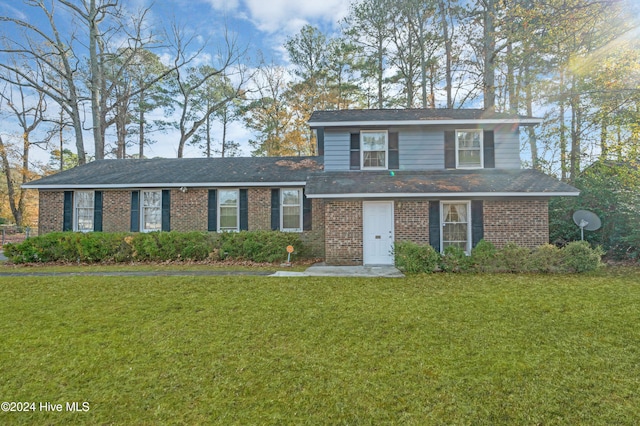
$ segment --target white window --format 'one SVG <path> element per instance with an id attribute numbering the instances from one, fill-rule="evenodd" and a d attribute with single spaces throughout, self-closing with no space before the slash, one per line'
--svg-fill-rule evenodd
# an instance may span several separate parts
<path id="1" fill-rule="evenodd" d="M 238 213 L 239 195 L 239 190 L 219 190 L 218 195 L 219 200 L 218 205 L 218 231 L 238 231 L 239 229 Z"/>
<path id="2" fill-rule="evenodd" d="M 141 227 L 141 231 L 144 232 L 161 231 L 162 209 L 162 191 L 142 191 Z"/>
<path id="3" fill-rule="evenodd" d="M 462 249 L 468 254 L 470 253 L 471 231 L 470 214 L 470 202 L 465 201 L 461 202 L 441 202 L 442 209 L 441 214 L 442 221 L 441 226 L 441 246 L 443 251 L 450 246 L 456 246 Z"/>
<path id="4" fill-rule="evenodd" d="M 480 129 L 474 129 L 472 130 L 456 130 L 456 168 L 483 168 L 483 131 Z"/>
<path id="5" fill-rule="evenodd" d="M 284 231 L 298 232 L 302 231 L 302 199 L 303 195 L 301 189 L 283 189 L 280 191 L 281 195 L 281 215 L 280 213 L 281 220 L 280 229 Z"/>
<path id="6" fill-rule="evenodd" d="M 388 133 L 385 131 L 361 131 L 361 169 L 388 169 Z"/>
<path id="7" fill-rule="evenodd" d="M 94 230 L 94 201 L 95 193 L 92 191 L 76 191 L 74 195 L 75 206 L 74 207 L 74 230 L 81 232 L 90 232 Z"/>

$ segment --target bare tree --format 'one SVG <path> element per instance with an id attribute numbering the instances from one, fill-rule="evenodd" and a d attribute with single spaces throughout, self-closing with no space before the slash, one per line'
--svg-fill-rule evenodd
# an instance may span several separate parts
<path id="1" fill-rule="evenodd" d="M 239 48 L 236 39 L 225 32 L 224 45 L 217 53 L 218 63 L 213 66 L 192 67 L 187 69 L 181 65 L 187 63 L 191 60 L 185 57 L 184 38 L 181 31 L 174 26 L 174 39 L 176 43 L 177 53 L 173 69 L 175 102 L 178 106 L 180 116 L 177 127 L 180 132 L 177 154 L 178 158 L 183 158 L 185 145 L 207 121 L 208 117 L 228 103 L 243 96 L 245 92 L 245 85 L 250 77 L 241 62 L 246 53 L 246 48 Z M 205 88 L 208 82 L 215 79 L 229 81 L 229 85 L 221 85 L 226 88 L 220 92 L 220 97 L 213 102 L 202 103 L 202 95 L 206 92 Z"/>
<path id="2" fill-rule="evenodd" d="M 21 132 L 22 146 L 16 150 L 18 154 L 18 167 L 14 166 L 11 162 L 9 148 L 0 135 L 0 155 L 3 169 L 6 180 L 10 208 L 16 224 L 23 225 L 25 220 L 26 202 L 26 190 L 21 189 L 21 185 L 26 183 L 31 179 L 30 168 L 30 149 L 33 142 L 30 136 L 45 119 L 44 114 L 46 110 L 45 97 L 43 93 L 35 92 L 27 93 L 25 88 L 20 85 L 13 86 L 6 84 L 0 94 L 0 111 L 5 106 L 18 124 Z M 20 174 L 18 180 L 13 174 L 14 169 Z M 16 81 L 22 81 L 17 76 Z M 39 78 L 33 75 L 34 80 Z"/>

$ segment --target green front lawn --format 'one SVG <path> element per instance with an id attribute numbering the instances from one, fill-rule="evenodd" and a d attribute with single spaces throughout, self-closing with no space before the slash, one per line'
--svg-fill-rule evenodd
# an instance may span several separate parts
<path id="1" fill-rule="evenodd" d="M 626 269 L 571 276 L 438 274 L 401 279 L 278 278 L 256 277 L 114 277 L 0 278 L 0 401 L 36 401 L 36 412 L 0 412 L 0 424 L 298 424 L 636 424 L 640 418 L 640 270 Z M 88 401 L 89 412 L 39 412 L 39 402 L 59 403 Z"/>

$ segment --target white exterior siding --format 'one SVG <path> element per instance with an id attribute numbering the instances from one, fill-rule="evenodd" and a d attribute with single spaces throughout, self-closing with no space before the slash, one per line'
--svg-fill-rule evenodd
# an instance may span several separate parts
<path id="1" fill-rule="evenodd" d="M 495 168 L 502 169 L 521 169 L 520 152 L 520 148 L 519 133 L 517 129 L 513 132 L 510 128 L 506 131 L 497 128 L 494 132 Z"/>
<path id="2" fill-rule="evenodd" d="M 435 126 L 433 128 L 419 127 L 413 127 L 398 130 L 399 136 L 399 162 L 400 170 L 431 170 L 444 168 L 444 130 L 455 130 L 451 127 Z M 326 130 L 324 138 L 324 171 L 345 171 L 350 170 L 350 131 L 342 131 Z M 503 169 L 521 169 L 519 133 L 518 129 L 507 129 L 497 128 L 494 132 L 495 167 Z M 389 131 L 396 131 L 394 128 Z"/>
<path id="3" fill-rule="evenodd" d="M 400 170 L 417 170 L 440 169 L 444 168 L 444 130 L 440 129 L 436 130 L 426 129 L 412 129 L 399 132 L 399 158 Z"/>
<path id="4" fill-rule="evenodd" d="M 324 138 L 324 171 L 344 171 L 350 169 L 350 132 L 334 132 L 326 131 Z"/>

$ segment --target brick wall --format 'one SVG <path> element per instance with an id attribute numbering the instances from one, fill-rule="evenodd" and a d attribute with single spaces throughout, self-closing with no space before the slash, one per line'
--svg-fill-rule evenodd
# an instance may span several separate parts
<path id="1" fill-rule="evenodd" d="M 318 199 L 312 199 L 312 230 L 308 231 L 304 231 L 301 235 L 301 240 L 306 246 L 310 248 L 314 256 L 320 258 L 325 258 L 325 229 L 324 225 L 325 221 L 325 213 L 324 200 Z"/>
<path id="2" fill-rule="evenodd" d="M 363 232 L 362 201 L 325 201 L 325 259 L 328 264 L 341 265 L 355 265 L 362 264 L 363 260 Z"/>
<path id="3" fill-rule="evenodd" d="M 131 191 L 125 190 L 105 190 L 103 193 L 103 232 L 130 232 L 131 198 Z"/>
<path id="4" fill-rule="evenodd" d="M 396 201 L 395 206 L 394 219 L 395 241 L 410 241 L 423 245 L 429 243 L 429 201 L 415 200 L 406 201 Z"/>
<path id="5" fill-rule="evenodd" d="M 171 199 L 170 222 L 171 230 L 180 232 L 195 231 L 207 231 L 208 225 L 208 189 L 189 188 L 185 193 L 179 190 L 172 190 L 170 195 Z"/>
<path id="6" fill-rule="evenodd" d="M 533 248 L 549 242 L 548 204 L 547 200 L 503 200 L 499 201 L 484 201 L 484 238 L 499 247 L 503 247 L 508 242 L 513 242 L 521 246 Z"/>
<path id="7" fill-rule="evenodd" d="M 249 188 L 247 193 L 248 201 L 248 223 L 250 231 L 257 230 L 271 230 L 271 188 Z"/>
<path id="8" fill-rule="evenodd" d="M 39 212 L 38 233 L 41 235 L 52 232 L 62 231 L 63 227 L 64 191 L 49 191 L 39 190 Z"/>

